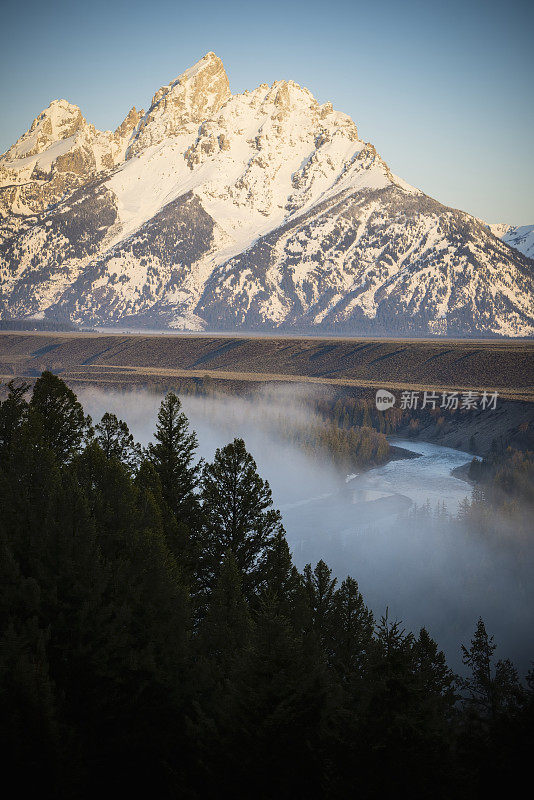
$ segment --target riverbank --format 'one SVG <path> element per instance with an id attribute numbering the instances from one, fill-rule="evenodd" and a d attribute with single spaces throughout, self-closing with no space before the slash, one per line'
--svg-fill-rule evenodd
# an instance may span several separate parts
<path id="1" fill-rule="evenodd" d="M 420 457 L 420 454 L 404 447 L 400 447 L 396 445 L 389 443 L 389 453 L 388 462 L 391 461 L 406 459 L 416 458 Z"/>
<path id="2" fill-rule="evenodd" d="M 471 461 L 470 461 L 465 464 L 454 468 L 451 471 L 451 475 L 461 480 L 463 480 L 472 486 L 476 485 L 476 482 L 472 480 L 469 476 Z"/>

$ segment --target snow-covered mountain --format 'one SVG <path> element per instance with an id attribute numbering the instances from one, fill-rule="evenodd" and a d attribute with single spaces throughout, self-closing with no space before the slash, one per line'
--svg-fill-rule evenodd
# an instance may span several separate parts
<path id="1" fill-rule="evenodd" d="M 518 250 L 528 257 L 534 259 L 534 225 L 522 226 L 514 226 L 505 224 L 497 223 L 488 226 L 494 235 L 501 239 L 512 247 Z"/>
<path id="2" fill-rule="evenodd" d="M 145 113 L 132 108 L 124 121 L 114 133 L 98 131 L 86 121 L 78 107 L 64 100 L 55 100 L 33 122 L 29 130 L 0 158 L 0 213 L 2 217 L 8 214 L 25 215 L 39 213 L 60 200 L 72 189 L 85 184 L 97 174 L 124 161 L 126 148 L 134 129 Z"/>
<path id="3" fill-rule="evenodd" d="M 462 212 L 443 206 L 393 174 L 372 145 L 361 140 L 352 120 L 292 81 L 278 81 L 241 94 L 231 94 L 223 64 L 210 52 L 202 60 L 155 94 L 147 114 L 133 109 L 115 132 L 100 132 L 86 122 L 78 108 L 63 100 L 53 102 L 0 160 L 0 300 L 4 314 L 70 320 L 88 325 L 168 326 L 187 329 L 287 329 L 399 334 L 524 335 L 534 334 L 534 261 L 508 246 L 483 223 Z"/>

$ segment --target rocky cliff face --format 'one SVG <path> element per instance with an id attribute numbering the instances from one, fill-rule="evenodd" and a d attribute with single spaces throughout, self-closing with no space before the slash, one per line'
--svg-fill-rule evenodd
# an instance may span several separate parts
<path id="1" fill-rule="evenodd" d="M 99 132 L 67 101 L 54 101 L 0 161 L 0 200 L 4 218 L 0 230 L 0 302 L 5 314 L 69 319 L 77 323 L 167 326 L 192 329 L 213 328 L 328 330 L 358 333 L 485 335 L 531 335 L 533 331 L 534 262 L 496 237 L 488 227 L 463 212 L 444 207 L 394 175 L 372 145 L 362 141 L 352 120 L 292 81 L 280 81 L 232 96 L 222 63 L 212 52 L 156 94 L 146 115 L 133 109 L 115 132 Z"/>
<path id="2" fill-rule="evenodd" d="M 230 96 L 229 82 L 221 60 L 213 53 L 209 53 L 194 66 L 186 71 L 169 85 L 160 88 L 153 98 L 148 112 L 142 119 L 128 150 L 128 157 L 132 157 L 146 148 L 163 142 L 166 138 L 176 136 L 187 131 L 192 131 L 204 121 L 215 115 Z"/>
<path id="3" fill-rule="evenodd" d="M 15 215 L 20 217 L 42 212 L 59 201 L 77 187 L 85 185 L 99 174 L 108 171 L 124 160 L 126 148 L 144 112 L 137 112 L 134 107 L 114 133 L 99 131 L 84 118 L 79 108 L 64 100 L 55 100 L 33 122 L 29 129 L 0 159 L 0 216 L 4 218 Z"/>

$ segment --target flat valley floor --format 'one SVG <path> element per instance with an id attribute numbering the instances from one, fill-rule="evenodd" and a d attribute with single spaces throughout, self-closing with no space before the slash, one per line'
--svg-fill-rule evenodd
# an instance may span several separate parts
<path id="1" fill-rule="evenodd" d="M 209 379 L 227 384 L 227 388 L 240 391 L 248 385 L 269 382 L 313 384 L 360 389 L 424 390 L 495 391 L 504 399 L 534 403 L 534 341 L 486 340 L 334 338 L 179 334 L 68 333 L 16 332 L 0 332 L 0 376 L 4 381 L 14 377 L 36 378 L 45 368 L 58 374 L 69 383 L 126 386 L 166 386 L 185 379 L 202 380 Z"/>

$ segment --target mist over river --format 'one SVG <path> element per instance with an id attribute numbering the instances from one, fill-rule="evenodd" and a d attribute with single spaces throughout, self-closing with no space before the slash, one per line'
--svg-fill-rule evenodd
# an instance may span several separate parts
<path id="1" fill-rule="evenodd" d="M 297 567 L 323 559 L 340 579 L 350 574 L 358 581 L 365 600 L 378 617 L 388 608 L 390 617 L 402 619 L 406 628 L 416 632 L 424 625 L 446 652 L 451 667 L 461 670 L 460 643 L 469 644 L 479 615 L 483 617 L 489 632 L 495 635 L 498 657 L 510 657 L 524 675 L 534 657 L 534 592 L 532 573 L 534 550 L 531 542 L 519 551 L 503 521 L 503 541 L 498 543 L 487 541 L 448 517 L 457 514 L 460 503 L 471 496 L 471 485 L 451 475 L 451 470 L 470 461 L 469 454 L 425 442 L 390 439 L 394 444 L 417 453 L 419 457 L 398 460 L 353 476 L 338 472 L 324 453 L 308 454 L 279 436 L 279 422 L 303 424 L 307 412 L 295 401 L 296 388 L 272 390 L 257 399 L 182 397 L 183 408 L 199 438 L 198 456 L 211 461 L 215 450 L 240 435 L 255 459 L 261 476 L 270 482 L 275 507 L 281 510 L 288 541 Z M 146 445 L 152 438 L 161 396 L 147 391 L 121 393 L 85 388 L 78 396 L 95 423 L 108 410 L 126 421 L 137 440 Z"/>

